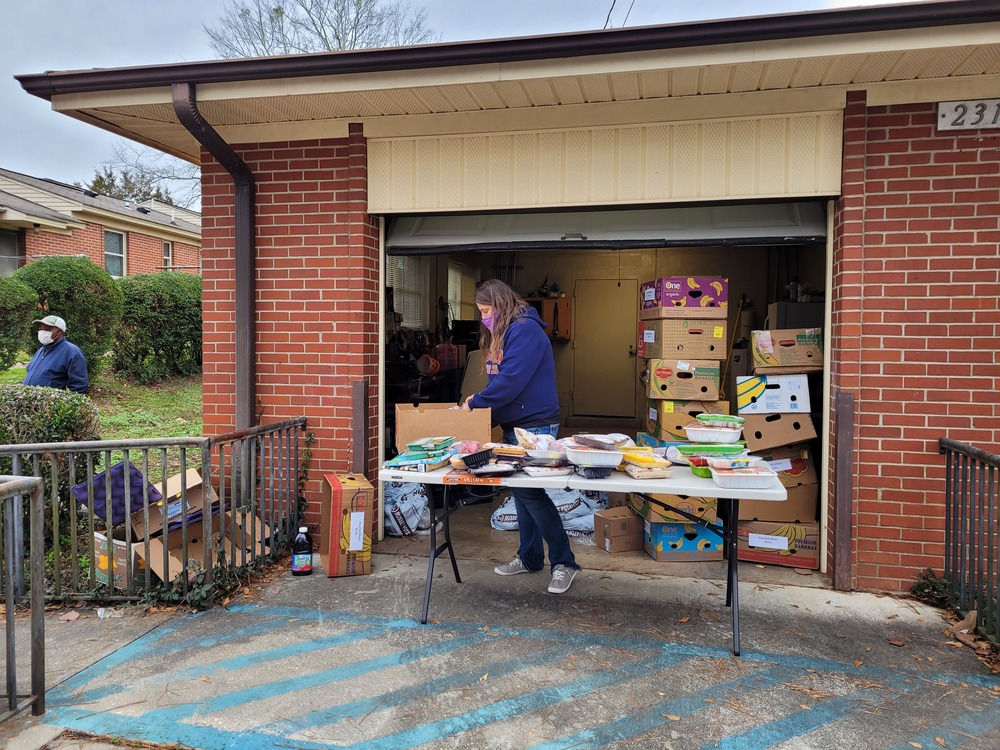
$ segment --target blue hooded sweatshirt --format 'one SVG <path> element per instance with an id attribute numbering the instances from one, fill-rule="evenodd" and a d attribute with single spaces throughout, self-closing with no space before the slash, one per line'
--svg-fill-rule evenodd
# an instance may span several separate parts
<path id="1" fill-rule="evenodd" d="M 472 397 L 471 408 L 491 408 L 493 425 L 499 424 L 504 430 L 558 423 L 560 414 L 551 344 L 544 330 L 546 326 L 535 309 L 529 307 L 525 313 L 510 325 L 504 337 L 500 361 L 496 363 L 489 359 L 486 364 L 488 383 L 484 389 Z"/>
<path id="2" fill-rule="evenodd" d="M 89 384 L 86 360 L 80 349 L 62 337 L 58 342 L 40 347 L 35 353 L 27 366 L 27 373 L 22 384 L 32 386 L 41 386 L 69 390 L 84 394 L 88 392 Z"/>

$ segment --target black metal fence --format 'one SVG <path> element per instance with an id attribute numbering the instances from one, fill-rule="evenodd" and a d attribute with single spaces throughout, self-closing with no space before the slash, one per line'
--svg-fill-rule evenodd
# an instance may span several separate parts
<path id="1" fill-rule="evenodd" d="M 940 438 L 939 450 L 946 458 L 945 555 L 944 577 L 951 586 L 951 605 L 962 615 L 977 610 L 977 632 L 995 643 L 1000 643 L 1000 541 L 998 531 L 1000 516 L 1000 497 L 997 484 L 1000 456 L 948 438 Z"/>
<path id="2" fill-rule="evenodd" d="M 221 572 L 227 575 L 288 548 L 298 524 L 300 449 L 306 419 L 300 418 L 208 438 L 175 438 L 12 445 L 0 446 L 0 469 L 12 475 L 41 477 L 45 483 L 45 597 L 47 601 L 89 600 L 107 602 L 171 597 L 194 604 L 211 604 L 214 576 Z M 11 519 L 3 518 L 4 535 L 17 563 L 4 587 L 22 597 L 25 590 L 23 562 L 27 552 L 24 536 L 24 510 L 20 497 L 12 498 Z"/>

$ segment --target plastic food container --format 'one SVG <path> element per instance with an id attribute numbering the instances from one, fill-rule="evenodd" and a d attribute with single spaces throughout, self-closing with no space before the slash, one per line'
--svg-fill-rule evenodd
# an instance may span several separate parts
<path id="1" fill-rule="evenodd" d="M 742 428 L 745 423 L 745 418 L 739 416 L 720 414 L 701 413 L 696 416 L 697 420 L 705 425 L 710 426 L 737 428 Z"/>
<path id="2" fill-rule="evenodd" d="M 531 477 L 547 477 L 568 475 L 572 474 L 575 470 L 573 466 L 548 467 L 546 466 L 533 466 L 527 465 L 520 468 L 524 473 Z"/>
<path id="3" fill-rule="evenodd" d="M 746 448 L 744 444 L 741 443 L 737 444 L 718 444 L 684 445 L 672 446 L 668 451 L 668 458 L 670 458 L 670 452 L 674 451 L 681 457 L 701 456 L 710 457 L 739 457 L 747 454 Z"/>
<path id="4" fill-rule="evenodd" d="M 759 457 L 750 455 L 739 457 L 706 457 L 707 465 L 716 469 L 728 469 L 752 467 L 762 465 L 764 460 Z"/>
<path id="5" fill-rule="evenodd" d="M 738 442 L 742 434 L 742 427 L 736 427 L 720 425 L 708 425 L 696 420 L 688 424 L 684 428 L 689 440 L 693 442 L 702 442 L 720 444 L 730 444 Z"/>
<path id="6" fill-rule="evenodd" d="M 604 450 L 593 448 L 571 448 L 567 447 L 566 451 L 569 461 L 574 464 L 580 466 L 610 467 L 612 468 L 616 467 L 621 463 L 623 455 L 620 451 L 614 450 Z"/>
<path id="7" fill-rule="evenodd" d="M 712 478 L 718 486 L 728 489 L 762 489 L 770 486 L 777 481 L 777 474 L 768 467 L 758 466 L 754 467 L 727 469 L 717 469 L 710 467 Z"/>
<path id="8" fill-rule="evenodd" d="M 475 453 L 469 454 L 463 457 L 463 461 L 466 467 L 470 469 L 478 468 L 488 464 L 493 457 L 493 453 L 492 449 L 484 449 Z"/>
<path id="9" fill-rule="evenodd" d="M 575 469 L 577 473 L 585 478 L 592 479 L 599 479 L 609 477 L 615 467 L 609 466 L 577 465 Z"/>

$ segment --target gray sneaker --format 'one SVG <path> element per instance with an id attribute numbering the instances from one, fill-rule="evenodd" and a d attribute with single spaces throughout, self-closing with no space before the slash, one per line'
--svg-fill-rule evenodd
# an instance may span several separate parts
<path id="1" fill-rule="evenodd" d="M 551 581 L 547 589 L 549 593 L 558 594 L 566 592 L 570 587 L 579 569 L 572 568 L 559 564 L 553 568 Z"/>
<path id="2" fill-rule="evenodd" d="M 519 556 L 509 562 L 495 567 L 495 573 L 502 576 L 507 576 L 525 573 L 537 572 L 526 567 Z"/>

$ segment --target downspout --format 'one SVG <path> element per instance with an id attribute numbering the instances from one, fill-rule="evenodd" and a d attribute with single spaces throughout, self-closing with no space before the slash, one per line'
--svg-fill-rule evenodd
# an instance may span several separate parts
<path id="1" fill-rule="evenodd" d="M 235 430 L 241 430 L 255 426 L 257 422 L 256 412 L 255 299 L 256 256 L 255 237 L 255 184 L 253 174 L 248 166 L 201 115 L 196 104 L 194 83 L 175 83 L 171 85 L 173 107 L 179 121 L 229 173 L 234 180 L 235 193 Z"/>

